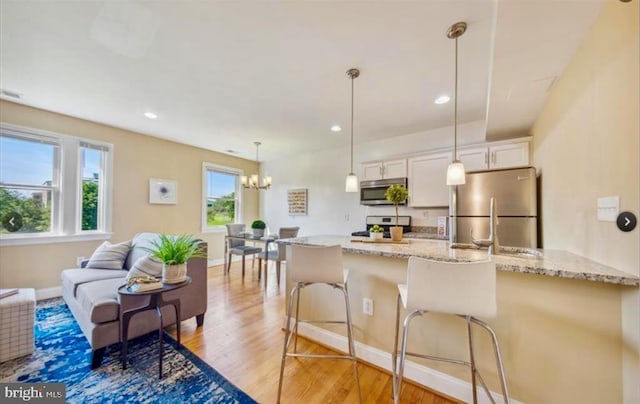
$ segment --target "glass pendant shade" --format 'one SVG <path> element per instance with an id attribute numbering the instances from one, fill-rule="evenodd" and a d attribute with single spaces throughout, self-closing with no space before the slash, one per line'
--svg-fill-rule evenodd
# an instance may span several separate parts
<path id="1" fill-rule="evenodd" d="M 350 173 L 346 178 L 345 187 L 345 192 L 358 192 L 358 179 L 356 175 L 354 173 Z"/>
<path id="2" fill-rule="evenodd" d="M 453 162 L 449 164 L 447 171 L 447 176 L 446 181 L 447 185 L 464 185 L 466 181 L 465 180 L 465 171 L 464 166 L 462 162 L 458 160 L 454 160 Z"/>

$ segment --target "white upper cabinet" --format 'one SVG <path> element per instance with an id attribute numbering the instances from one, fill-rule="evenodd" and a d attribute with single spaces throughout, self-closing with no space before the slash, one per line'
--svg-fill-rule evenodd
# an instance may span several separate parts
<path id="1" fill-rule="evenodd" d="M 452 152 L 444 152 L 425 155 L 408 159 L 408 172 L 409 206 L 414 207 L 445 207 L 449 205 L 449 186 L 446 185 L 446 178 L 447 168 L 452 159 Z"/>
<path id="2" fill-rule="evenodd" d="M 491 145 L 483 147 L 458 150 L 458 159 L 464 164 L 466 172 L 494 169 L 509 168 L 529 166 L 530 164 L 529 142 L 512 143 Z"/>
<path id="3" fill-rule="evenodd" d="M 397 160 L 392 160 L 363 164 L 363 180 L 373 180 L 389 178 L 396 178 L 407 177 L 407 159 L 399 159 Z"/>

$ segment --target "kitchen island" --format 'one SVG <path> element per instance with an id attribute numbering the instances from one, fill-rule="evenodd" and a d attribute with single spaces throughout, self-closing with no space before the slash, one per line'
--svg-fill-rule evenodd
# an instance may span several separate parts
<path id="1" fill-rule="evenodd" d="M 527 402 L 622 402 L 622 351 L 628 348 L 622 338 L 621 299 L 625 290 L 638 288 L 638 277 L 563 251 L 539 250 L 537 255 L 492 255 L 498 271 L 497 282 L 498 317 L 486 320 L 495 330 L 500 340 L 510 392 L 512 399 Z M 342 245 L 345 267 L 350 269 L 349 286 L 358 357 L 377 366 L 390 370 L 394 331 L 397 284 L 406 282 L 407 258 L 413 256 L 449 261 L 477 261 L 489 258 L 485 250 L 451 249 L 449 242 L 438 240 L 408 240 L 408 244 L 377 244 L 364 242 L 365 238 L 334 236 L 312 236 L 280 241 L 286 244 L 321 245 Z M 426 350 L 435 355 L 464 358 L 468 356 L 464 320 L 432 313 L 414 324 L 408 350 L 419 351 Z M 469 400 L 468 369 L 454 365 L 416 360 L 406 368 L 408 378 L 433 389 L 463 400 Z M 335 306 L 340 296 L 328 287 L 305 290 L 301 297 L 301 317 L 338 319 L 343 309 Z M 476 332 L 479 367 L 492 391 L 499 391 L 494 361 L 489 339 L 480 332 Z M 305 324 L 300 326 L 300 333 L 324 344 L 346 350 L 345 333 L 340 327 L 329 326 L 321 328 Z M 361 312 L 363 297 L 374 300 L 374 316 L 368 316 Z M 287 277 L 287 290 L 291 289 L 291 281 Z"/>

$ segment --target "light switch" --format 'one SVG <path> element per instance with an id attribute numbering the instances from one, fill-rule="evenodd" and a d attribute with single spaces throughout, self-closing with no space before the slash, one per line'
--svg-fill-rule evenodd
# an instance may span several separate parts
<path id="1" fill-rule="evenodd" d="M 599 221 L 615 222 L 619 213 L 619 196 L 612 196 L 608 197 L 602 197 L 597 199 L 597 217 Z"/>

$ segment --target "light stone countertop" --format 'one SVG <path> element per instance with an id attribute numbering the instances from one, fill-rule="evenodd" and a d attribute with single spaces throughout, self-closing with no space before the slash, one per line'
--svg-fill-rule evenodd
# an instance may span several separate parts
<path id="1" fill-rule="evenodd" d="M 542 253 L 542 257 L 527 257 L 503 255 L 496 255 L 492 257 L 497 269 L 503 271 L 527 273 L 556 277 L 583 280 L 638 287 L 640 283 L 640 278 L 575 254 L 559 250 L 537 249 Z M 320 246 L 341 245 L 344 252 L 348 253 L 406 259 L 414 256 L 443 261 L 466 262 L 486 260 L 488 255 L 486 250 L 472 249 L 452 249 L 449 242 L 442 240 L 405 239 L 409 244 L 364 243 L 351 240 L 369 240 L 365 237 L 354 237 L 335 235 L 319 235 L 280 240 L 276 242 L 287 244 L 316 245 Z"/>

